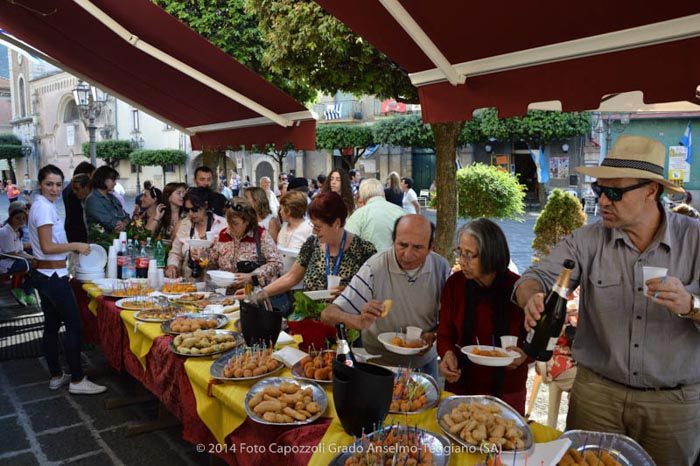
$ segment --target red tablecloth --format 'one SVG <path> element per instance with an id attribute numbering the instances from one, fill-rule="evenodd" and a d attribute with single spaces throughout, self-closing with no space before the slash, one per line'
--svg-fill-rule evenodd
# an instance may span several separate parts
<path id="1" fill-rule="evenodd" d="M 206 452 L 216 452 L 209 447 L 217 444 L 215 438 L 197 414 L 196 403 L 191 384 L 187 376 L 184 365 L 185 358 L 172 353 L 168 346 L 173 337 L 163 336 L 155 339 L 146 360 L 145 371 L 129 347 L 128 335 L 120 316 L 121 311 L 116 305 L 114 299 L 102 296 L 97 299 L 99 303 L 97 319 L 87 308 L 88 299 L 81 299 L 81 316 L 88 320 L 95 320 L 97 325 L 90 328 L 98 334 L 92 336 L 100 341 L 107 360 L 117 372 L 125 370 L 153 393 L 168 410 L 182 422 L 184 439 L 194 444 L 203 444 Z M 217 455 L 225 459 L 229 464 L 241 466 L 265 464 L 286 465 L 306 465 L 312 456 L 310 447 L 307 452 L 284 455 L 270 451 L 254 454 L 243 447 L 273 443 L 280 446 L 294 446 L 297 451 L 305 451 L 300 446 L 317 446 L 331 422 L 331 418 L 321 418 L 313 424 L 294 428 L 262 425 L 248 419 L 227 438 L 229 452 L 218 452 Z M 76 295 L 85 298 L 86 294 L 82 288 L 74 288 Z"/>

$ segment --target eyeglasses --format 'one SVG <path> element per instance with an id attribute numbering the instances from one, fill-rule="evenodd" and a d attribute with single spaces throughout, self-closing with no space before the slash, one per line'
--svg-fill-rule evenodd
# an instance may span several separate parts
<path id="1" fill-rule="evenodd" d="M 620 201 L 622 198 L 624 193 L 638 189 L 649 184 L 654 181 L 648 180 L 643 182 L 630 186 L 623 188 L 617 188 L 611 187 L 601 186 L 596 182 L 591 183 L 591 188 L 594 193 L 596 197 L 600 197 L 604 193 L 608 199 L 613 202 Z"/>
<path id="2" fill-rule="evenodd" d="M 474 254 L 467 252 L 462 251 L 460 248 L 457 248 L 453 250 L 454 257 L 457 259 L 461 259 L 466 263 L 470 262 L 475 259 L 479 257 L 478 253 Z"/>
<path id="3" fill-rule="evenodd" d="M 227 201 L 224 207 L 228 209 L 229 208 L 237 212 L 243 212 L 245 208 L 243 204 L 238 204 L 234 202 L 230 201 Z"/>
<path id="4" fill-rule="evenodd" d="M 320 230 L 323 226 L 324 225 L 319 225 L 312 223 L 311 222 L 312 230 L 313 231 L 320 231 Z"/>
<path id="5" fill-rule="evenodd" d="M 187 214 L 191 212 L 196 213 L 202 208 L 200 207 L 195 207 L 197 206 L 189 208 L 187 207 L 183 207 L 183 209 L 182 209 L 185 214 Z"/>

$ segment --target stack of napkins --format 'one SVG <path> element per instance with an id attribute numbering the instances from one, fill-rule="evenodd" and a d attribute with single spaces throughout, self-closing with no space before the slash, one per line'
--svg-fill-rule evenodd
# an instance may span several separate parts
<path id="1" fill-rule="evenodd" d="M 567 438 L 563 438 L 548 442 L 542 443 L 535 443 L 532 453 L 528 454 L 527 464 L 534 465 L 556 466 L 559 461 L 567 451 L 571 444 L 571 440 Z M 517 452 L 515 462 L 513 462 L 513 451 L 505 451 L 501 453 L 502 462 L 515 466 L 523 466 L 527 463 L 524 452 Z"/>
<path id="2" fill-rule="evenodd" d="M 291 369 L 294 365 L 298 362 L 305 357 L 309 355 L 308 354 L 296 348 L 290 346 L 286 346 L 279 350 L 272 353 L 272 357 L 277 360 L 281 362 Z M 282 333 L 286 333 L 281 331 L 280 340 L 282 337 Z"/>

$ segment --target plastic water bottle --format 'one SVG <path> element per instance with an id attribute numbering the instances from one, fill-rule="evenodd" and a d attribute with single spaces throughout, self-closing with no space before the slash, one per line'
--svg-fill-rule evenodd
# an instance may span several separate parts
<path id="1" fill-rule="evenodd" d="M 151 241 L 153 240 L 149 236 L 146 240 L 145 250 L 149 260 L 154 259 L 155 259 L 154 252 L 154 248 Z"/>
<path id="2" fill-rule="evenodd" d="M 157 263 L 158 268 L 165 268 L 165 250 L 161 240 L 157 239 L 154 251 L 154 257 Z"/>
<path id="3" fill-rule="evenodd" d="M 128 253 L 127 254 L 129 258 L 128 261 L 128 273 L 126 278 L 136 278 L 136 260 L 138 255 L 138 251 L 135 240 L 131 240 L 127 248 Z"/>

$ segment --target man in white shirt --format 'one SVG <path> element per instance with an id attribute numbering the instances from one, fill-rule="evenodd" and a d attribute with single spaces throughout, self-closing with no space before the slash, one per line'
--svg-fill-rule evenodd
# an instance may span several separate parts
<path id="1" fill-rule="evenodd" d="M 400 184 L 401 188 L 404 193 L 402 206 L 408 213 L 415 214 L 420 214 L 420 206 L 418 202 L 418 198 L 416 192 L 412 188 L 413 184 L 413 180 L 409 177 L 403 177 Z"/>

